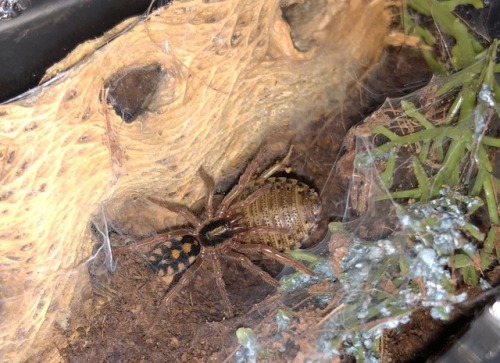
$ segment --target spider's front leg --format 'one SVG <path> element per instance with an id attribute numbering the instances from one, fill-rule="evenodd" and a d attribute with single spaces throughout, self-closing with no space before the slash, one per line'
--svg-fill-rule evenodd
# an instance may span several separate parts
<path id="1" fill-rule="evenodd" d="M 240 178 L 237 185 L 235 186 L 223 200 L 219 209 L 218 215 L 222 215 L 232 208 L 232 203 L 244 190 L 248 185 L 256 173 L 259 166 L 262 162 L 268 149 L 265 147 L 261 147 Z M 293 146 L 291 146 L 287 154 L 280 162 L 263 172 L 258 178 L 258 180 L 264 180 L 268 178 L 273 174 L 284 166 L 289 160 L 292 152 Z M 246 206 L 261 195 L 266 193 L 270 189 L 265 190 L 266 186 L 264 186 L 262 191 L 258 191 L 254 192 L 255 196 L 248 196 L 252 200 L 249 202 L 244 202 Z"/>
<path id="2" fill-rule="evenodd" d="M 286 156 L 279 162 L 272 166 L 266 170 L 260 175 L 258 179 L 260 180 L 264 180 L 269 178 L 270 177 L 279 170 L 284 168 L 284 166 L 288 163 L 292 153 L 293 147 L 293 146 L 294 145 L 290 146 L 289 150 Z"/>
<path id="3" fill-rule="evenodd" d="M 243 173 L 239 179 L 238 183 L 226 196 L 222 201 L 217 214 L 220 215 L 224 215 L 227 211 L 233 202 L 241 193 L 247 186 L 250 181 L 257 171 L 259 165 L 262 161 L 266 153 L 267 148 L 261 147 L 254 158 L 248 165 Z"/>
<path id="4" fill-rule="evenodd" d="M 231 211 L 235 211 L 239 209 L 242 209 L 249 205 L 266 193 L 272 188 L 272 184 L 267 184 L 262 187 L 258 189 L 254 192 L 244 199 L 240 201 L 235 203 L 228 208 L 227 211 L 230 215 Z"/>

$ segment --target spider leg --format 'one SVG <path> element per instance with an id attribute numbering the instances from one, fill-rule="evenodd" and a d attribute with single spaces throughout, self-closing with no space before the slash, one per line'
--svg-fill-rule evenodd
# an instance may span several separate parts
<path id="1" fill-rule="evenodd" d="M 267 184 L 262 187 L 258 189 L 243 200 L 236 203 L 232 205 L 227 209 L 230 210 L 236 210 L 245 207 L 253 202 L 261 196 L 266 193 L 271 189 L 272 185 L 271 184 Z"/>
<path id="2" fill-rule="evenodd" d="M 244 238 L 240 238 L 247 235 L 251 235 L 257 233 L 277 233 L 275 234 L 283 233 L 285 234 L 290 232 L 291 231 L 287 228 L 276 227 L 268 226 L 256 226 L 248 228 L 244 227 L 236 227 L 232 230 L 236 233 L 234 233 L 238 240 L 244 240 Z"/>
<path id="3" fill-rule="evenodd" d="M 256 172 L 260 163 L 265 155 L 267 148 L 261 147 L 257 154 L 253 159 L 248 165 L 243 173 L 240 178 L 237 185 L 230 191 L 222 201 L 219 210 L 218 215 L 224 214 L 231 205 L 233 201 L 245 188 L 253 176 Z"/>
<path id="4" fill-rule="evenodd" d="M 243 191 L 257 171 L 258 167 L 265 155 L 267 151 L 267 147 L 261 147 L 240 178 L 237 185 L 235 186 L 223 200 L 220 206 L 218 214 L 219 215 L 225 214 L 230 207 L 234 199 Z M 284 159 L 277 164 L 266 170 L 258 179 L 260 180 L 264 180 L 270 177 L 274 173 L 278 170 L 282 168 L 289 160 L 292 152 L 293 146 L 292 145 Z M 256 198 L 263 194 L 260 194 L 255 197 Z M 246 203 L 248 204 L 252 202 Z"/>
<path id="5" fill-rule="evenodd" d="M 198 170 L 199 174 L 205 185 L 206 191 L 206 203 L 205 210 L 207 214 L 207 219 L 211 219 L 212 218 L 214 213 L 213 208 L 213 200 L 215 189 L 215 183 L 212 177 L 200 166 Z"/>
<path id="6" fill-rule="evenodd" d="M 181 277 L 177 283 L 166 294 L 162 300 L 160 306 L 158 307 L 158 311 L 153 320 L 152 324 L 148 327 L 147 333 L 149 333 L 155 325 L 159 315 L 160 315 L 163 306 L 167 306 L 176 295 L 194 278 L 196 273 L 201 266 L 203 262 L 203 258 L 197 258 L 195 262 L 191 265 Z"/>
<path id="7" fill-rule="evenodd" d="M 285 265 L 291 266 L 297 270 L 312 276 L 316 275 L 313 271 L 300 262 L 281 252 L 269 246 L 258 244 L 243 244 L 239 243 L 233 248 L 242 253 L 250 253 L 252 252 L 261 254 L 277 261 Z"/>
<path id="8" fill-rule="evenodd" d="M 260 180 L 264 180 L 268 178 L 274 174 L 274 173 L 283 168 L 283 166 L 287 164 L 289 161 L 290 157 L 292 153 L 293 145 L 291 145 L 287 154 L 280 162 L 272 166 L 266 170 L 261 174 L 259 178 Z"/>
<path id="9" fill-rule="evenodd" d="M 185 206 L 181 204 L 167 201 L 163 201 L 152 197 L 147 197 L 147 199 L 155 204 L 160 206 L 180 215 L 186 219 L 189 223 L 198 228 L 202 225 L 202 221 L 197 217 Z"/>
<path id="10" fill-rule="evenodd" d="M 236 251 L 229 251 L 225 253 L 225 257 L 238 262 L 245 268 L 251 272 L 252 272 L 260 277 L 266 282 L 272 286 L 279 287 L 279 282 L 266 272 L 254 264 L 252 262 L 248 257 Z"/>
<path id="11" fill-rule="evenodd" d="M 232 317 L 234 314 L 233 308 L 228 295 L 222 273 L 222 269 L 219 258 L 213 251 L 208 255 L 211 257 L 213 268 L 215 280 L 217 287 L 219 291 L 225 307 L 227 317 Z"/>
<path id="12" fill-rule="evenodd" d="M 235 226 L 240 222 L 243 217 L 241 214 L 235 213 L 237 214 L 231 215 L 229 215 L 227 219 L 229 224 Z"/>
<path id="13" fill-rule="evenodd" d="M 178 229 L 176 230 L 158 234 L 150 237 L 145 238 L 138 243 L 133 243 L 125 246 L 114 248 L 113 249 L 114 252 L 118 252 L 129 251 L 133 249 L 140 248 L 152 244 L 157 244 L 168 241 L 173 238 L 188 235 L 193 235 L 193 229 Z"/>

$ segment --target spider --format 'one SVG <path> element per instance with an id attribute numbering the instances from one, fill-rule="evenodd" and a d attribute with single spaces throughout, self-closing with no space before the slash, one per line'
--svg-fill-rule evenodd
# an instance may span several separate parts
<path id="1" fill-rule="evenodd" d="M 313 271 L 298 261 L 290 257 L 272 246 L 261 243 L 248 243 L 248 240 L 255 240 L 257 236 L 273 235 L 284 237 L 286 245 L 293 234 L 290 227 L 295 228 L 293 224 L 304 224 L 304 218 L 310 220 L 308 225 L 296 231 L 308 234 L 314 229 L 321 207 L 318 195 L 312 188 L 294 179 L 269 177 L 284 164 L 291 154 L 292 148 L 282 161 L 265 172 L 255 181 L 254 177 L 265 154 L 265 148 L 261 148 L 257 155 L 246 168 L 238 182 L 222 200 L 218 206 L 214 208 L 215 185 L 214 181 L 201 166 L 198 172 L 205 185 L 206 196 L 204 213 L 199 217 L 184 205 L 149 197 L 148 200 L 185 218 L 189 224 L 188 228 L 179 229 L 140 243 L 142 245 L 163 239 L 148 255 L 148 261 L 162 278 L 170 284 L 176 274 L 185 271 L 176 284 L 165 295 L 162 304 L 168 304 L 192 280 L 203 263 L 210 263 L 214 272 L 215 281 L 224 305 L 227 317 L 233 316 L 234 311 L 226 290 L 220 261 L 221 257 L 236 261 L 249 271 L 259 276 L 270 285 L 278 287 L 280 283 L 266 272 L 254 264 L 247 255 L 259 254 L 310 275 L 314 275 Z M 261 205 L 272 204 L 279 207 L 279 211 L 273 210 L 271 216 L 262 212 L 268 210 Z M 291 203 L 306 204 L 295 208 L 289 208 Z M 256 210 L 259 218 L 246 216 Z M 267 200 L 274 199 L 274 204 Z M 289 194 L 294 198 L 286 198 Z"/>

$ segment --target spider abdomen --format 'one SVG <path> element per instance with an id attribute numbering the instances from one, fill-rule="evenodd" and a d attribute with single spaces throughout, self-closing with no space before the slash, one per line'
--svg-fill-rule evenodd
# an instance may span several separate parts
<path id="1" fill-rule="evenodd" d="M 186 235 L 179 239 L 172 238 L 156 245 L 148 254 L 148 261 L 151 266 L 161 278 L 170 283 L 173 276 L 187 269 L 194 261 L 200 252 L 201 247 L 198 239 L 190 235 Z"/>
<path id="2" fill-rule="evenodd" d="M 249 229 L 262 226 L 289 229 L 288 233 L 255 232 L 244 238 L 244 242 L 254 244 L 265 244 L 281 251 L 300 247 L 312 234 L 316 229 L 322 206 L 320 199 L 316 191 L 306 184 L 295 179 L 282 177 L 272 177 L 262 180 L 256 181 L 248 186 L 238 200 L 243 200 L 252 193 L 270 183 L 271 188 L 251 203 L 242 208 L 241 212 L 242 218 L 240 223 Z"/>

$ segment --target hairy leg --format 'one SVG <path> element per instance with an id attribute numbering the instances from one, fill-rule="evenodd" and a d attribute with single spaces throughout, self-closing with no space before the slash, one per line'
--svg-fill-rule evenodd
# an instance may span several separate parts
<path id="1" fill-rule="evenodd" d="M 217 214 L 220 215 L 225 214 L 227 210 L 231 205 L 232 203 L 244 189 L 248 184 L 257 171 L 258 167 L 265 155 L 267 148 L 261 147 L 253 159 L 246 168 L 239 180 L 237 185 L 228 193 L 221 203 L 219 210 Z"/>
<path id="2" fill-rule="evenodd" d="M 267 147 L 261 147 L 240 178 L 237 185 L 232 189 L 222 202 L 218 214 L 219 216 L 226 213 L 226 212 L 230 207 L 232 203 L 247 186 L 250 181 L 257 171 L 259 166 L 262 162 L 267 151 Z M 291 146 L 285 158 L 265 171 L 259 176 L 258 180 L 264 180 L 270 177 L 274 173 L 283 167 L 289 160 L 292 152 L 293 146 Z M 256 199 L 266 191 L 261 194 L 257 194 L 252 201 Z M 255 193 L 260 192 L 257 189 Z M 245 203 L 250 204 L 251 202 Z"/>
<path id="3" fill-rule="evenodd" d="M 200 167 L 198 171 L 202 180 L 204 181 L 206 192 L 206 200 L 205 211 L 207 214 L 206 218 L 210 219 L 212 218 L 214 214 L 213 205 L 213 200 L 215 189 L 215 184 L 213 178 L 202 168 L 204 167 Z"/>
<path id="4" fill-rule="evenodd" d="M 227 317 L 232 317 L 234 314 L 233 308 L 231 303 L 226 289 L 224 280 L 223 278 L 222 269 L 219 258 L 215 251 L 211 251 L 208 255 L 212 262 L 215 280 L 216 284 L 221 296 L 225 309 Z"/>
<path id="5" fill-rule="evenodd" d="M 251 194 L 246 198 L 245 199 L 234 204 L 230 206 L 227 210 L 230 211 L 239 210 L 237 209 L 243 208 L 247 206 L 253 202 L 261 196 L 266 193 L 271 189 L 271 184 L 267 184 L 262 187 L 258 189 Z"/>
<path id="6" fill-rule="evenodd" d="M 243 227 L 236 227 L 232 229 L 234 233 L 233 237 L 239 241 L 244 241 L 246 235 L 251 235 L 257 233 L 274 233 L 279 234 L 288 233 L 291 231 L 287 228 L 276 227 L 268 226 L 256 226 L 251 228 Z"/>
<path id="7" fill-rule="evenodd" d="M 152 197 L 147 197 L 148 200 L 162 207 L 180 215 L 183 217 L 191 224 L 196 228 L 198 228 L 202 225 L 202 221 L 197 217 L 185 206 L 181 204 L 176 203 L 167 201 L 163 201 Z"/>
<path id="8" fill-rule="evenodd" d="M 258 253 L 268 257 L 281 263 L 285 265 L 291 266 L 297 270 L 312 276 L 316 275 L 313 271 L 300 262 L 277 250 L 269 246 L 258 244 L 246 244 L 238 243 L 233 249 L 241 253 L 247 254 L 248 253 Z"/>
<path id="9" fill-rule="evenodd" d="M 257 266 L 246 256 L 242 254 L 237 251 L 229 251 L 225 253 L 225 257 L 230 258 L 228 259 L 234 260 L 241 264 L 246 269 L 260 277 L 269 284 L 276 287 L 279 287 L 279 282 L 271 276 L 266 272 Z"/>
<path id="10" fill-rule="evenodd" d="M 162 312 L 163 306 L 167 306 L 178 294 L 184 287 L 192 281 L 196 274 L 196 273 L 201 266 L 203 262 L 203 258 L 200 256 L 186 271 L 179 280 L 166 294 L 162 300 L 160 306 L 158 306 L 158 311 L 153 321 L 147 331 L 148 334 L 156 323 L 157 318 Z"/>
<path id="11" fill-rule="evenodd" d="M 259 179 L 264 180 L 270 177 L 279 170 L 283 168 L 289 161 L 292 152 L 293 146 L 294 145 L 290 146 L 289 150 L 286 156 L 278 163 L 272 166 L 266 170 L 260 175 Z"/>
<path id="12" fill-rule="evenodd" d="M 136 243 L 129 237 L 127 237 L 127 240 L 130 241 L 130 244 L 121 247 L 113 248 L 113 252 L 119 252 L 128 251 L 139 248 L 149 245 L 158 244 L 169 241 L 171 239 L 177 237 L 181 237 L 187 235 L 191 235 L 195 232 L 191 229 L 178 229 L 176 230 L 158 234 L 141 240 L 140 242 Z"/>

